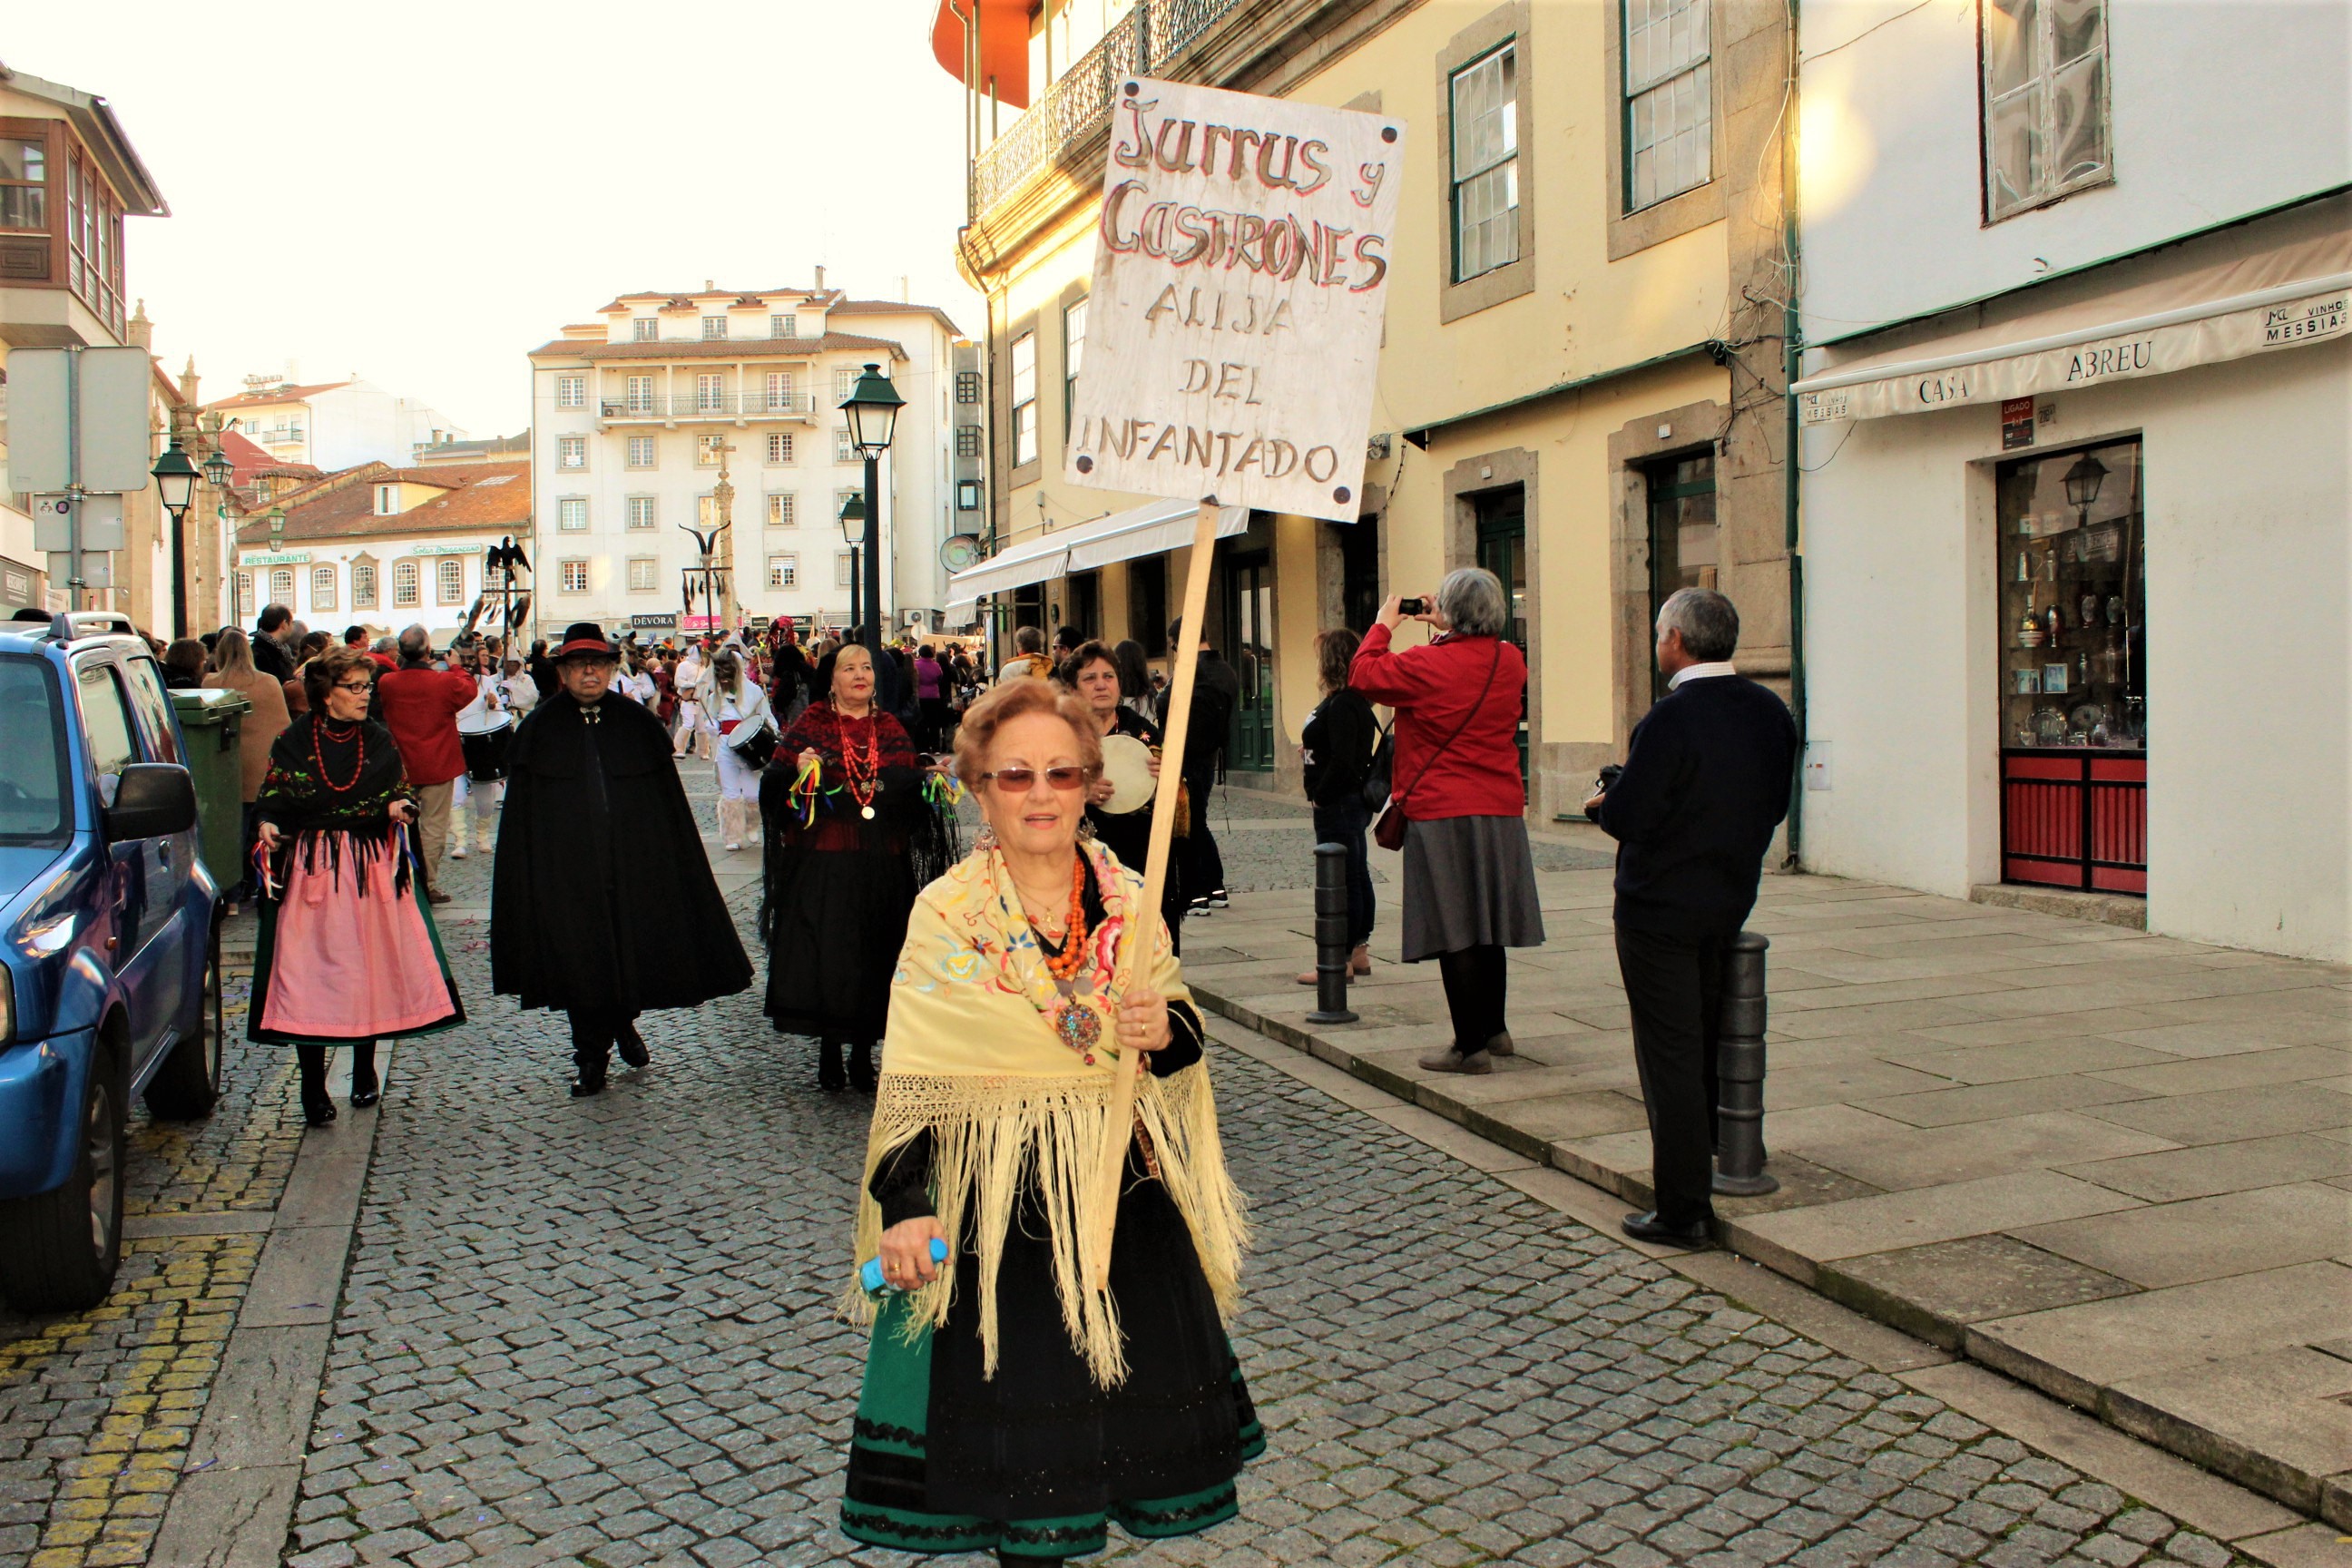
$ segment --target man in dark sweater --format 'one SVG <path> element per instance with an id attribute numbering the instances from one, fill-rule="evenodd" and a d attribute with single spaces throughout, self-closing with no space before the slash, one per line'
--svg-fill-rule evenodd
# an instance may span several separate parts
<path id="1" fill-rule="evenodd" d="M 1634 728 L 1623 772 L 1586 809 L 1620 845 L 1615 881 L 1616 941 L 1653 1143 L 1655 1210 L 1625 1217 L 1622 1228 L 1636 1238 L 1699 1247 L 1710 1240 L 1720 1000 L 1727 948 L 1755 905 L 1764 853 L 1787 811 L 1798 736 L 1789 710 L 1774 694 L 1732 668 L 1739 621 L 1731 601 L 1713 590 L 1687 588 L 1672 595 L 1658 613 L 1655 657 L 1671 689 Z"/>

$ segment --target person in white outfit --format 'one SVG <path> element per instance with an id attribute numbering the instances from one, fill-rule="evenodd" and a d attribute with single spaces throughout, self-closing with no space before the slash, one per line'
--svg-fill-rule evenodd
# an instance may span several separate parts
<path id="1" fill-rule="evenodd" d="M 685 653 L 675 672 L 673 689 L 677 698 L 676 722 L 673 736 L 674 750 L 678 756 L 685 756 L 704 725 L 701 690 L 706 671 L 698 642 L 689 642 Z"/>
<path id="2" fill-rule="evenodd" d="M 537 684 L 527 673 L 521 661 L 509 658 L 504 661 L 504 678 L 501 683 L 501 689 L 507 707 L 518 722 L 537 702 L 539 696 Z"/>
<path id="3" fill-rule="evenodd" d="M 705 731 L 711 738 L 720 791 L 719 813 L 725 849 L 737 851 L 760 825 L 759 802 L 761 772 L 740 752 L 737 746 L 762 727 L 774 728 L 767 694 L 757 681 L 749 678 L 741 654 L 732 647 L 720 650 L 712 660 Z"/>
<path id="4" fill-rule="evenodd" d="M 510 731 L 516 718 L 509 709 L 506 686 L 487 668 L 478 647 L 458 649 L 461 667 L 475 679 L 478 689 L 474 700 L 457 714 L 455 721 L 467 765 L 453 783 L 448 853 L 452 858 L 467 858 L 470 837 L 469 820 L 479 822 L 482 850 L 492 851 L 496 837 L 495 816 L 503 799 L 503 747 L 492 739 Z"/>

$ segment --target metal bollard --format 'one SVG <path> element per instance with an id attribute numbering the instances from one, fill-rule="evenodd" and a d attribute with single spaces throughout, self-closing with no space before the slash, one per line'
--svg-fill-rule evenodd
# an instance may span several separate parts
<path id="1" fill-rule="evenodd" d="M 1350 949 L 1348 942 L 1347 847 L 1334 842 L 1316 846 L 1315 928 L 1318 1008 L 1306 1016 L 1309 1024 L 1342 1024 L 1357 1022 L 1360 1016 L 1346 1005 Z"/>
<path id="2" fill-rule="evenodd" d="M 1759 1195 L 1777 1191 L 1780 1184 L 1764 1171 L 1766 1152 L 1762 1137 L 1768 1008 L 1766 955 L 1769 941 L 1759 933 L 1743 931 L 1734 939 L 1726 959 L 1719 1028 L 1718 1058 L 1717 1158 L 1712 1191 L 1727 1195 Z"/>

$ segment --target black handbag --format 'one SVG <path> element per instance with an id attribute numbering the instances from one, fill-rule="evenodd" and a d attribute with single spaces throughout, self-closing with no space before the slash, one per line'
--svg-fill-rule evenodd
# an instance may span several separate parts
<path id="1" fill-rule="evenodd" d="M 1394 755 L 1393 724 L 1393 720 L 1382 727 L 1369 765 L 1369 772 L 1360 792 L 1362 805 L 1367 812 L 1377 813 L 1387 805 L 1391 794 Z"/>

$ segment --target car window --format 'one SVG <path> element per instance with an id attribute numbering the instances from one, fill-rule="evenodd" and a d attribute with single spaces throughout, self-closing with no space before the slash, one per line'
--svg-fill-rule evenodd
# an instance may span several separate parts
<path id="1" fill-rule="evenodd" d="M 59 843 L 71 827 L 67 765 L 68 750 L 56 681 L 45 661 L 21 657 L 0 658 L 0 844 L 34 845 Z"/>
<path id="2" fill-rule="evenodd" d="M 129 710 L 114 669 L 102 660 L 91 659 L 77 667 L 82 724 L 93 771 L 100 776 L 101 796 L 110 808 L 121 768 L 140 759 Z"/>
<path id="3" fill-rule="evenodd" d="M 122 668 L 140 721 L 147 755 L 164 762 L 181 762 L 169 699 L 153 658 L 136 656 L 124 661 Z"/>

